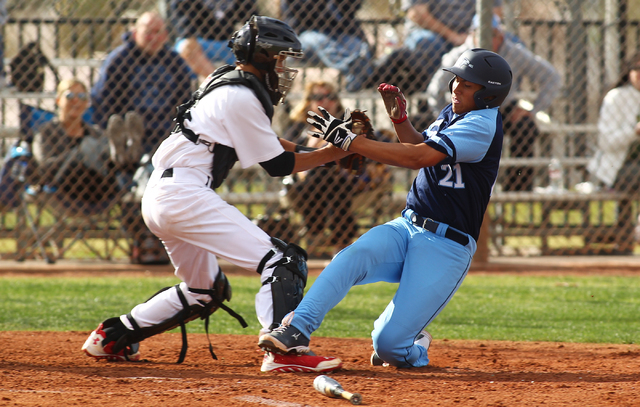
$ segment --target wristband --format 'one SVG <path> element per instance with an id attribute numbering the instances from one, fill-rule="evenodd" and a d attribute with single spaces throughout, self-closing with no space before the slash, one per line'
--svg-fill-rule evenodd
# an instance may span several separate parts
<path id="1" fill-rule="evenodd" d="M 354 134 L 355 133 L 350 133 L 344 141 L 341 146 L 341 147 L 344 151 L 348 151 L 351 143 L 358 135 Z"/>
<path id="2" fill-rule="evenodd" d="M 408 115 L 406 113 L 399 119 L 395 119 L 390 117 L 391 121 L 395 124 L 400 124 L 407 120 L 408 119 Z"/>
<path id="3" fill-rule="evenodd" d="M 317 148 L 314 148 L 300 145 L 296 144 L 295 149 L 294 151 L 297 153 L 306 153 L 311 152 L 317 150 Z"/>

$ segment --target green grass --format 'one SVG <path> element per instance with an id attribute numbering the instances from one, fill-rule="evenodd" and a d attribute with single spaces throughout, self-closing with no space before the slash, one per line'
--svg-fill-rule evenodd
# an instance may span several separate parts
<path id="1" fill-rule="evenodd" d="M 640 277 L 548 277 L 488 276 L 476 277 L 472 275 L 466 281 L 448 306 L 434 323 L 432 331 L 436 336 L 460 339 L 480 339 L 609 343 L 638 343 L 640 339 L 640 320 L 637 315 L 640 308 Z"/>
<path id="2" fill-rule="evenodd" d="M 479 276 L 470 275 L 450 303 L 428 328 L 436 338 L 607 343 L 638 343 L 640 339 L 640 277 L 539 277 L 504 275 Z M 103 319 L 125 313 L 163 287 L 176 284 L 178 280 L 172 277 L 114 277 L 109 278 L 23 277 L 0 277 L 0 330 L 50 330 L 54 331 L 91 330 Z M 395 293 L 396 284 L 378 283 L 370 285 L 354 287 L 343 301 L 327 315 L 316 336 L 369 337 L 374 321 Z M 258 278 L 232 276 L 230 280 L 233 288 L 233 299 L 229 305 L 247 320 L 249 327 L 243 331 L 235 319 L 219 309 L 212 317 L 210 332 L 256 335 L 260 327 L 255 316 L 253 300 L 259 286 Z M 188 333 L 204 333 L 204 325 L 200 320 L 188 324 Z"/>

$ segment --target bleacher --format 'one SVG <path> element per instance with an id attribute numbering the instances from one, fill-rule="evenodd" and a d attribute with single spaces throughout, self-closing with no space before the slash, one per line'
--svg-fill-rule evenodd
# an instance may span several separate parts
<path id="1" fill-rule="evenodd" d="M 480 251 L 494 255 L 567 254 L 585 253 L 632 253 L 635 245 L 629 225 L 636 216 L 638 196 L 600 192 L 586 195 L 572 190 L 560 193 L 536 192 L 501 192 L 499 184 L 494 191 L 489 210 L 488 234 L 479 242 Z M 502 157 L 502 169 L 511 166 L 529 166 L 536 170 L 536 187 L 545 187 L 548 183 L 546 169 L 552 157 L 559 157 L 565 169 L 565 186 L 570 187 L 585 180 L 585 166 L 592 153 L 599 98 L 607 81 L 607 65 L 603 53 L 598 60 L 588 59 L 582 63 L 595 69 L 588 74 L 597 80 L 584 89 L 585 93 L 578 98 L 566 91 L 548 113 L 554 119 L 538 121 L 544 135 L 537 141 L 535 157 L 529 158 Z M 59 36 L 62 31 L 80 46 L 62 45 L 61 37 L 56 37 L 50 60 L 66 76 L 77 75 L 92 85 L 103 58 L 105 46 L 108 50 L 119 43 L 119 34 L 131 24 L 132 18 L 98 18 L 20 19 L 10 18 L 4 32 L 23 32 L 28 27 L 36 27 L 37 40 L 51 31 Z M 282 196 L 282 180 L 267 179 L 259 169 L 239 170 L 234 168 L 230 181 L 221 191 L 221 195 L 229 202 L 240 207 L 251 219 L 262 213 L 279 209 Z M 533 50 L 554 63 L 568 77 L 567 86 L 576 85 L 570 70 L 570 43 L 559 39 L 567 33 L 568 25 L 566 21 L 546 21 L 518 20 L 519 35 Z M 17 134 L 18 125 L 14 112 L 19 100 L 41 106 L 52 107 L 55 96 L 51 91 L 35 94 L 17 93 L 4 88 L 0 93 L 0 145 L 3 155 Z M 354 93 L 340 92 L 346 106 L 368 110 L 377 128 L 390 127 L 383 106 L 374 88 Z M 406 193 L 415 172 L 404 169 L 394 169 L 392 193 L 388 196 L 387 211 L 376 220 L 392 219 L 403 207 Z M 373 38 L 380 39 L 388 28 L 398 28 L 402 22 L 395 18 L 364 20 L 367 31 Z M 309 78 L 328 77 L 341 84 L 343 80 L 338 73 L 322 67 L 304 68 L 297 80 L 297 90 Z M 0 241 L 15 240 L 20 225 L 10 213 L 1 212 Z M 583 29 L 588 32 L 604 33 L 606 27 L 599 21 L 583 21 Z M 17 243 L 0 245 L 0 257 L 13 258 Z M 414 112 L 425 95 L 418 93 L 409 96 L 410 112 Z M 100 238 L 118 240 L 122 238 L 119 232 L 102 231 Z M 629 21 L 626 28 L 637 35 L 638 21 Z M 290 97 L 292 102 L 301 95 L 294 90 Z M 373 222 L 363 221 L 363 228 L 370 227 Z M 48 89 L 52 89 L 51 77 L 47 77 Z M 114 32 L 104 39 L 104 32 Z M 106 251 L 105 259 L 114 255 Z M 583 117 L 576 123 L 575 117 Z"/>

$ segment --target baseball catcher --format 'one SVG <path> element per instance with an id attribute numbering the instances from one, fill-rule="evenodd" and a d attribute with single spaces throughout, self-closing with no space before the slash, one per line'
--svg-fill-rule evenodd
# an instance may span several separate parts
<path id="1" fill-rule="evenodd" d="M 278 138 L 270 126 L 274 109 L 287 95 L 297 71 L 286 66 L 287 57 L 301 58 L 303 54 L 298 37 L 288 25 L 278 19 L 254 15 L 228 42 L 236 58 L 236 66 L 225 65 L 210 75 L 187 103 L 179 107 L 174 131 L 159 145 L 152 159 L 154 169 L 142 199 L 142 214 L 149 229 L 161 239 L 182 282 L 174 287 L 162 290 L 146 302 L 135 306 L 130 313 L 105 320 L 89 337 L 82 348 L 88 355 L 100 359 L 135 360 L 140 358 L 137 344 L 145 339 L 200 317 L 205 319 L 220 307 L 232 313 L 223 303 L 231 299 L 231 287 L 218 265 L 218 256 L 243 268 L 257 272 L 262 284 L 255 300 L 256 311 L 263 333 L 278 327 L 281 319 L 301 302 L 307 277 L 306 252 L 297 245 L 269 236 L 236 208 L 223 200 L 215 191 L 237 161 L 244 169 L 259 163 L 272 177 L 280 177 L 342 159 L 347 153 L 331 145 L 306 153 L 297 153 L 296 144 Z M 307 353 L 299 355 L 280 355 L 266 352 L 261 370 L 326 372 L 341 367 L 341 360 Z M 185 345 L 179 361 L 184 359 Z"/>

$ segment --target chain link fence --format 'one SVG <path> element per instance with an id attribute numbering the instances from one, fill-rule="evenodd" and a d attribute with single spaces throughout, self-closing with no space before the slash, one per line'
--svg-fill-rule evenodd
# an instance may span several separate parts
<path id="1" fill-rule="evenodd" d="M 284 19 L 299 33 L 305 52 L 295 84 L 285 103 L 277 108 L 272 126 L 278 135 L 301 144 L 314 143 L 306 137 L 305 111 L 321 105 L 338 114 L 344 108 L 367 110 L 382 141 L 395 142 L 393 131 L 375 87 L 382 82 L 397 84 L 407 96 L 412 124 L 423 130 L 449 101 L 448 76 L 439 68 L 452 65 L 463 50 L 482 45 L 503 55 L 513 68 L 516 82 L 502 109 L 505 126 L 505 142 L 500 172 L 479 244 L 480 254 L 496 256 L 560 254 L 631 254 L 635 251 L 640 141 L 640 4 L 626 0 L 459 0 L 443 1 L 379 0 L 325 1 L 287 0 L 273 1 L 153 0 L 105 1 L 85 0 L 6 0 L 2 29 L 3 73 L 0 78 L 0 145 L 4 159 L 0 179 L 0 255 L 2 259 L 125 258 L 146 263 L 167 261 L 162 249 L 143 224 L 138 204 L 151 168 L 148 158 L 170 130 L 175 106 L 186 101 L 203 77 L 220 65 L 234 62 L 227 45 L 229 36 L 255 13 Z M 364 175 L 357 177 L 335 167 L 320 168 L 282 179 L 269 177 L 260 167 L 243 170 L 235 168 L 218 192 L 272 235 L 301 244 L 315 258 L 328 258 L 372 226 L 397 217 L 416 172 L 369 162 Z M 166 31 L 148 13 L 159 13 L 165 24 Z"/>

